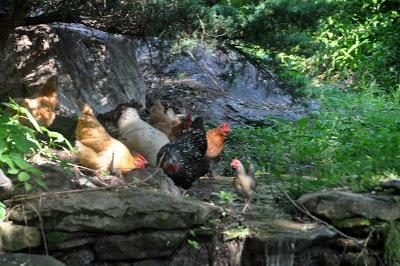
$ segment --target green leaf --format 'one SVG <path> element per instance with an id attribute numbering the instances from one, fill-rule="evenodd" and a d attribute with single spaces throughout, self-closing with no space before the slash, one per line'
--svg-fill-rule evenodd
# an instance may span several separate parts
<path id="1" fill-rule="evenodd" d="M 305 116 L 304 118 L 299 119 L 297 122 L 298 125 L 303 128 L 306 126 L 307 126 L 308 122 L 308 120 Z"/>
<path id="2" fill-rule="evenodd" d="M 11 169 L 7 171 L 8 174 L 15 175 L 19 173 L 21 171 L 18 169 Z"/>
<path id="3" fill-rule="evenodd" d="M 47 190 L 48 190 L 47 184 L 46 183 L 43 179 L 39 178 L 37 178 L 36 181 L 37 185 L 38 185 L 43 188 Z"/>
<path id="4" fill-rule="evenodd" d="M 16 153 L 12 153 L 9 155 L 12 160 L 13 160 L 17 167 L 21 168 L 22 169 L 27 169 L 32 167 L 29 163 L 25 161 L 21 154 Z"/>
<path id="5" fill-rule="evenodd" d="M 32 167 L 27 169 L 26 170 L 33 174 L 37 176 L 42 176 L 43 174 L 43 172 L 36 168 Z"/>
<path id="6" fill-rule="evenodd" d="M 30 192 L 28 191 L 32 190 L 32 185 L 27 182 L 25 182 L 24 185 L 25 191 Z"/>
<path id="7" fill-rule="evenodd" d="M 199 246 L 199 244 L 196 240 L 192 240 L 188 239 L 187 242 L 188 240 L 188 244 L 192 246 L 193 248 L 197 249 L 201 248 Z"/>
<path id="8" fill-rule="evenodd" d="M 0 204 L 1 202 L 0 211 L 0 221 L 3 221 L 5 219 L 6 215 L 6 207 L 1 201 Z"/>
<path id="9" fill-rule="evenodd" d="M 23 171 L 24 172 L 20 172 L 18 175 L 18 180 L 22 182 L 28 182 L 26 181 L 30 180 L 31 177 L 30 176 L 28 173 Z"/>

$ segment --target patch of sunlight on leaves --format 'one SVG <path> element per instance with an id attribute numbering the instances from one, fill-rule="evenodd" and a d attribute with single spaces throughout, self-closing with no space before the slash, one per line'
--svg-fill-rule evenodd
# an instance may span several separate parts
<path id="1" fill-rule="evenodd" d="M 213 192 L 212 195 L 217 196 L 220 203 L 230 203 L 234 202 L 235 198 L 236 200 L 237 198 L 236 194 L 233 193 L 228 191 L 220 191 L 218 192 Z"/>
<path id="2" fill-rule="evenodd" d="M 187 241 L 190 246 L 195 249 L 200 249 L 199 243 L 195 240 L 188 239 Z"/>
<path id="3" fill-rule="evenodd" d="M 244 226 L 240 226 L 228 229 L 224 231 L 224 235 L 226 236 L 227 240 L 240 239 L 244 239 L 250 235 L 250 231 L 247 225 L 242 225 Z"/>
<path id="4" fill-rule="evenodd" d="M 4 220 L 6 216 L 6 205 L 2 202 L 0 200 L 0 222 L 4 221 Z"/>
<path id="5" fill-rule="evenodd" d="M 8 174 L 12 175 L 11 178 L 16 179 L 17 183 L 22 184 L 27 192 L 37 187 L 47 188 L 45 182 L 42 178 L 43 174 L 40 170 L 32 166 L 26 159 L 36 155 L 44 155 L 50 158 L 54 157 L 51 151 L 50 147 L 65 148 L 72 149 L 72 145 L 59 133 L 51 131 L 43 127 L 40 127 L 30 112 L 26 108 L 19 106 L 15 101 L 11 100 L 7 103 L 2 103 L 7 109 L 0 109 L 0 164 Z M 38 134 L 46 134 L 48 137 L 48 141 L 39 140 L 36 136 Z M 20 124 L 21 119 L 29 121 L 33 128 Z M 13 112 L 9 112 L 10 108 Z"/>

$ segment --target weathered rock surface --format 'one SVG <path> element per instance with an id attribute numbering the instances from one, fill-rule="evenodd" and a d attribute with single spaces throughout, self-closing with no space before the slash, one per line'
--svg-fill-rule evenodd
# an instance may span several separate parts
<path id="1" fill-rule="evenodd" d="M 394 179 L 386 181 L 381 184 L 381 187 L 385 189 L 391 189 L 396 193 L 400 193 L 400 179 Z"/>
<path id="2" fill-rule="evenodd" d="M 3 222 L 0 222 L 0 251 L 16 251 L 21 250 L 27 248 L 31 248 L 38 247 L 41 243 L 41 236 L 39 231 L 36 227 L 17 225 L 12 224 Z"/>
<path id="3" fill-rule="evenodd" d="M 300 197 L 297 201 L 300 205 L 304 205 L 312 214 L 325 219 L 334 220 L 340 220 L 350 218 L 358 218 L 362 217 L 368 219 L 376 219 L 388 221 L 392 220 L 396 220 L 400 218 L 400 203 L 390 196 L 382 195 L 363 194 L 341 191 L 328 191 L 324 192 L 310 193 Z"/>
<path id="4" fill-rule="evenodd" d="M 130 172 L 124 176 L 125 182 L 129 183 L 133 181 L 144 180 L 149 187 L 154 188 L 155 191 L 159 191 L 168 194 L 179 197 L 182 196 L 181 190 L 176 186 L 171 178 L 169 178 L 160 168 L 157 172 L 155 167 L 147 167 L 144 169 L 136 169 Z"/>
<path id="5" fill-rule="evenodd" d="M 246 239 L 243 249 L 241 259 L 241 265 L 293 265 L 297 261 L 301 261 L 302 254 L 312 247 L 324 247 L 328 246 L 329 240 L 335 239 L 336 233 L 326 227 L 315 224 L 305 224 L 293 222 L 286 220 L 271 220 L 265 221 L 265 225 L 257 229 L 257 233 L 253 236 Z M 314 264 L 297 264 L 300 265 L 316 265 Z"/>
<path id="6" fill-rule="evenodd" d="M 192 46 L 183 48 L 178 52 L 170 42 L 154 39 L 148 43 L 138 42 L 137 56 L 146 84 L 150 89 L 148 97 L 151 100 L 161 97 L 164 102 L 175 109 L 188 110 L 205 115 L 209 123 L 216 124 L 226 120 L 232 123 L 257 123 L 261 124 L 268 123 L 265 116 L 272 116 L 291 120 L 295 120 L 305 115 L 305 109 L 295 103 L 291 95 L 280 87 L 275 76 L 267 71 L 262 71 L 237 52 L 227 47 L 221 49 L 196 43 Z"/>
<path id="7" fill-rule="evenodd" d="M 129 232 L 143 228 L 165 230 L 187 228 L 197 225 L 201 225 L 206 223 L 219 212 L 219 208 L 212 205 L 195 200 L 191 200 L 171 196 L 143 189 L 124 189 L 123 188 L 110 191 L 85 191 L 63 195 L 56 195 L 52 197 L 40 198 L 40 205 L 37 200 L 30 202 L 39 212 L 43 219 L 45 229 L 58 230 L 70 232 L 97 232 L 122 233 Z M 11 214 L 11 219 L 18 222 L 23 222 L 26 218 L 30 223 L 35 223 L 37 216 L 33 210 L 28 206 L 24 206 L 24 212 L 22 208 L 15 208 Z"/>
<path id="8" fill-rule="evenodd" d="M 100 238 L 95 245 L 95 250 L 97 255 L 100 260 L 110 261 L 111 260 L 121 260 L 119 261 L 135 260 L 164 257 L 167 257 L 173 254 L 174 252 L 186 238 L 186 231 L 182 230 L 169 230 L 167 231 L 145 231 L 127 235 L 113 235 Z"/>
<path id="9" fill-rule="evenodd" d="M 4 253 L 0 254 L 0 265 L 5 266 L 13 266 L 17 265 L 30 266 L 64 266 L 66 265 L 50 256 L 44 256 L 31 254 L 15 253 Z"/>
<path id="10" fill-rule="evenodd" d="M 198 266 L 206 266 L 210 265 L 210 262 L 211 258 L 206 246 L 202 244 L 201 243 L 197 249 L 193 247 L 186 243 L 177 253 L 169 264 L 171 266 L 187 265 Z"/>
<path id="11" fill-rule="evenodd" d="M 91 249 L 87 248 L 81 248 L 81 249 L 70 251 L 69 253 L 65 254 L 54 254 L 54 257 L 66 264 L 64 265 L 71 266 L 76 266 L 93 265 L 96 260 L 95 254 L 94 253 Z"/>
<path id="12" fill-rule="evenodd" d="M 78 24 L 53 23 L 48 25 L 43 24 L 34 26 L 18 27 L 11 36 L 6 45 L 0 52 L 0 70 L 1 74 L 0 79 L 0 98 L 4 98 L 9 96 L 20 97 L 31 95 L 51 76 L 57 75 L 60 104 L 59 116 L 69 117 L 78 112 L 78 101 L 87 102 L 92 106 L 96 113 L 103 113 L 115 109 L 119 104 L 132 101 L 141 105 L 145 105 L 145 89 L 143 81 L 137 67 L 134 44 L 130 39 L 121 35 L 111 34 Z"/>

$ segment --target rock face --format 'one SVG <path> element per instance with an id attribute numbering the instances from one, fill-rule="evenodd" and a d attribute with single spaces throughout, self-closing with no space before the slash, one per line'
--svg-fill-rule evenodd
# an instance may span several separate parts
<path id="1" fill-rule="evenodd" d="M 121 188 L 112 190 L 94 191 L 84 191 L 77 193 L 61 194 L 51 197 L 43 197 L 39 203 L 34 200 L 28 200 L 40 213 L 46 233 L 48 248 L 51 255 L 69 265 L 126 265 L 169 265 L 238 265 L 238 255 L 242 244 L 237 244 L 235 240 L 223 240 L 216 227 L 209 224 L 212 219 L 217 218 L 220 208 L 198 200 L 175 196 L 141 187 L 133 189 Z M 10 217 L 16 222 L 27 222 L 38 227 L 36 214 L 31 209 L 28 204 L 22 209 L 15 208 Z"/>
<path id="2" fill-rule="evenodd" d="M 268 225 L 260 228 L 256 235 L 246 239 L 243 249 L 241 259 L 241 265 L 249 266 L 254 265 L 317 265 L 315 264 L 309 264 L 303 258 L 309 249 L 316 248 L 322 251 L 329 246 L 329 241 L 335 239 L 336 233 L 326 227 L 313 224 L 304 224 L 292 222 L 285 220 L 271 220 L 268 221 Z"/>
<path id="3" fill-rule="evenodd" d="M 192 46 L 181 47 L 181 50 L 174 49 L 172 44 L 161 40 L 154 40 L 147 43 L 138 42 L 137 56 L 146 84 L 150 89 L 149 100 L 160 97 L 173 108 L 202 113 L 207 117 L 209 123 L 216 124 L 226 120 L 232 123 L 257 123 L 262 124 L 267 123 L 266 116 L 270 116 L 293 120 L 300 118 L 305 114 L 305 109 L 294 103 L 292 96 L 280 87 L 275 76 L 271 73 L 259 69 L 236 51 L 225 47 L 221 49 L 194 42 Z"/>
<path id="4" fill-rule="evenodd" d="M 324 219 L 333 220 L 340 220 L 352 218 L 360 218 L 385 220 L 386 221 L 396 220 L 400 218 L 400 203 L 390 196 L 365 194 L 359 194 L 350 192 L 338 191 L 328 191 L 324 192 L 311 193 L 301 196 L 297 201 L 301 205 L 303 205 L 313 214 Z"/>
<path id="5" fill-rule="evenodd" d="M 121 261 L 146 259 L 150 258 L 167 257 L 173 254 L 174 252 L 186 238 L 186 231 L 182 230 L 171 230 L 167 231 L 141 232 L 129 235 L 115 235 L 103 237 L 95 243 L 95 250 L 100 260 L 119 260 Z"/>
<path id="6" fill-rule="evenodd" d="M 180 197 L 182 193 L 178 187 L 174 184 L 173 180 L 168 177 L 163 171 L 159 169 L 158 171 L 153 167 L 147 167 L 143 169 L 135 169 L 124 176 L 124 180 L 129 183 L 138 179 L 145 180 L 143 179 L 148 179 L 146 183 L 149 187 L 153 188 L 153 190 L 158 191 L 175 196 Z M 151 175 L 152 176 L 149 180 L 148 177 Z"/>
<path id="7" fill-rule="evenodd" d="M 16 251 L 21 250 L 27 248 L 31 248 L 38 247 L 41 243 L 41 237 L 40 233 L 38 229 L 34 227 L 18 225 L 14 225 L 9 223 L 0 223 L 0 251 Z"/>
<path id="8" fill-rule="evenodd" d="M 79 110 L 77 101 L 87 102 L 93 107 L 96 113 L 103 113 L 115 109 L 119 104 L 131 101 L 143 106 L 145 102 L 145 89 L 143 81 L 138 71 L 135 56 L 134 43 L 128 38 L 121 35 L 111 34 L 78 24 L 53 23 L 55 24 L 18 27 L 0 52 L 0 70 L 1 74 L 0 79 L 0 99 L 8 96 L 21 97 L 34 94 L 49 77 L 54 75 L 58 75 L 58 86 L 60 105 L 59 116 L 70 116 Z"/>
<path id="9" fill-rule="evenodd" d="M 32 203 L 39 211 L 43 219 L 45 228 L 51 230 L 58 230 L 70 232 L 83 232 L 122 233 L 129 232 L 140 229 L 151 229 L 166 230 L 186 228 L 204 224 L 219 212 L 219 208 L 212 205 L 195 200 L 192 201 L 142 189 L 119 189 L 112 191 L 89 191 L 69 194 L 60 196 L 45 198 L 41 200 L 40 205 L 37 201 Z M 27 206 L 23 209 L 15 209 L 11 215 L 14 221 L 21 222 L 25 219 L 30 222 L 35 223 L 37 216 L 32 209 Z"/>
<path id="10" fill-rule="evenodd" d="M 50 256 L 45 256 L 29 254 L 17 253 L 3 253 L 1 254 L 0 255 L 0 265 L 5 266 L 13 266 L 17 265 L 32 266 L 64 266 L 66 265 Z"/>

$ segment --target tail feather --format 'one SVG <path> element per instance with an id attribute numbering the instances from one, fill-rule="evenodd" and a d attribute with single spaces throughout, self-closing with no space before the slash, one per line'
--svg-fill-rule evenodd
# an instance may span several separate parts
<path id="1" fill-rule="evenodd" d="M 255 174 L 255 167 L 253 162 L 250 162 L 248 168 L 247 175 L 253 178 L 254 178 Z"/>

